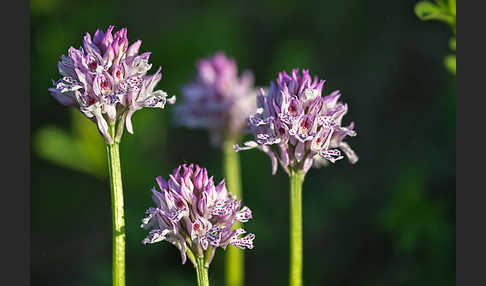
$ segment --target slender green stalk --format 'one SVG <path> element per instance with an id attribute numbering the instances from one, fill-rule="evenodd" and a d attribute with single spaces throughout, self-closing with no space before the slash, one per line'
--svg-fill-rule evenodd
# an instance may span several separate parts
<path id="1" fill-rule="evenodd" d="M 303 286 L 303 277 L 302 273 L 303 269 L 303 257 L 302 234 L 302 192 L 303 174 L 302 172 L 292 171 L 290 177 L 290 253 L 289 276 L 289 286 Z"/>
<path id="2" fill-rule="evenodd" d="M 196 260 L 196 270 L 197 276 L 198 286 L 209 286 L 208 271 L 208 267 L 205 266 L 205 261 L 204 257 L 198 257 Z"/>
<path id="3" fill-rule="evenodd" d="M 233 146 L 237 140 L 227 139 L 223 144 L 223 158 L 224 176 L 226 183 L 229 192 L 237 196 L 238 200 L 242 200 L 240 169 L 239 153 L 234 151 Z M 225 255 L 225 274 L 226 286 L 244 286 L 244 251 L 233 246 L 229 246 Z M 236 229 L 241 227 L 241 223 L 235 222 L 233 228 Z"/>
<path id="4" fill-rule="evenodd" d="M 112 215 L 113 235 L 112 266 L 113 282 L 113 286 L 125 286 L 125 229 L 123 195 L 119 149 L 119 144 L 117 141 L 112 144 L 107 144 L 107 148 L 109 171 L 110 178 L 111 198 Z M 115 138 L 115 125 L 111 124 L 109 128 L 110 137 Z"/>

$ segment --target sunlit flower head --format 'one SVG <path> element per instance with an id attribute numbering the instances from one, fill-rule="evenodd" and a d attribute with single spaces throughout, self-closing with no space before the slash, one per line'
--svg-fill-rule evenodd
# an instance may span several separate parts
<path id="1" fill-rule="evenodd" d="M 341 151 L 345 153 L 351 163 L 357 163 L 358 157 L 343 139 L 347 136 L 356 136 L 353 123 L 346 127 L 342 127 L 342 118 L 347 112 L 349 106 L 338 101 L 341 94 L 338 90 L 326 96 L 322 97 L 322 91 L 325 81 L 317 78 L 312 79 L 307 69 L 301 72 L 295 68 L 289 76 L 285 71 L 279 73 L 276 83 L 272 82 L 268 91 L 261 89 L 257 96 L 258 107 L 255 114 L 248 118 L 248 124 L 256 140 L 245 142 L 243 147 L 235 145 L 235 151 L 257 148 L 268 154 L 272 162 L 272 174 L 276 173 L 278 162 L 288 174 L 293 170 L 307 172 L 313 164 L 321 162 L 334 162 L 343 158 Z"/>
<path id="2" fill-rule="evenodd" d="M 256 91 L 253 86 L 253 77 L 251 73 L 247 71 L 238 77 L 238 69 L 235 61 L 227 58 L 224 54 L 220 52 L 210 57 L 198 61 L 196 74 L 192 81 L 182 88 L 183 101 L 176 108 L 175 119 L 178 124 L 191 128 L 202 128 L 210 131 L 211 144 L 219 146 L 224 138 L 238 135 L 245 124 L 245 120 L 256 107 Z"/>
<path id="3" fill-rule="evenodd" d="M 148 63 L 150 52 L 138 54 L 141 43 L 140 39 L 129 46 L 126 27 L 112 34 L 114 26 L 110 26 L 105 33 L 99 29 L 94 33 L 93 37 L 87 32 L 82 45 L 78 50 L 71 46 L 68 51 L 68 56 L 62 55 L 58 67 L 59 73 L 64 77 L 53 83 L 55 87 L 49 88 L 50 94 L 63 105 L 76 106 L 89 118 L 97 122 L 98 128 L 108 144 L 114 141 L 108 133 L 108 123 L 112 124 L 119 119 L 125 120 L 128 132 L 133 133 L 131 117 L 134 112 L 144 107 L 153 107 L 164 108 L 166 102 L 175 103 L 175 97 L 167 98 L 167 94 L 161 90 L 152 90 L 161 78 L 160 67 L 155 75 L 147 76 L 146 74 L 152 65 Z"/>
<path id="4" fill-rule="evenodd" d="M 180 250 L 182 258 L 182 264 L 186 262 L 186 254 L 194 264 L 194 257 L 204 257 L 207 265 L 211 262 L 216 248 L 220 247 L 224 249 L 230 244 L 241 249 L 247 248 L 252 249 L 255 235 L 250 233 L 243 237 L 239 237 L 247 232 L 241 228 L 232 230 L 233 224 L 238 221 L 243 223 L 252 218 L 251 210 L 245 206 L 241 208 L 241 201 L 238 200 L 227 191 L 224 179 L 216 186 L 212 176 L 208 177 L 207 170 L 196 165 L 180 165 L 169 177 L 168 182 L 158 176 L 156 180 L 161 191 L 152 188 L 152 198 L 156 206 L 146 211 L 147 216 L 143 219 L 141 227 L 145 229 L 151 229 L 147 237 L 143 240 L 143 244 L 159 242 L 164 240 L 170 242 Z"/>

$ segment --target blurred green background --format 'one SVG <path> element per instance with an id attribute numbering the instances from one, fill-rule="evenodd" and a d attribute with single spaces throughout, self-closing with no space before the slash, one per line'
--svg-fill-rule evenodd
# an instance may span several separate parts
<path id="1" fill-rule="evenodd" d="M 453 32 L 442 22 L 423 22 L 414 15 L 414 1 L 324 1 L 124 1 L 95 1 L 31 0 L 31 222 L 31 285 L 111 285 L 111 220 L 109 186 L 106 177 L 106 162 L 104 145 L 94 125 L 74 109 L 61 106 L 47 92 L 52 80 L 59 77 L 56 65 L 61 54 L 65 54 L 70 46 L 79 47 L 84 33 L 115 24 L 116 28 L 127 27 L 129 41 L 143 40 L 141 51 L 151 51 L 152 73 L 161 65 L 163 77 L 158 86 L 170 94 L 180 95 L 180 86 L 193 76 L 195 60 L 221 50 L 237 60 L 240 70 L 252 69 L 258 86 L 268 85 L 282 69 L 305 68 L 327 80 L 325 93 L 340 89 L 350 109 L 344 123 L 355 121 L 358 137 L 347 140 L 361 158 L 354 166 L 343 160 L 331 167 L 310 170 L 304 183 L 304 280 L 307 285 L 455 285 L 455 189 L 456 79 L 443 65 L 443 58 L 449 54 L 448 41 Z M 149 190 L 158 175 L 166 176 L 177 164 L 195 162 L 208 168 L 218 181 L 222 178 L 221 153 L 210 147 L 207 132 L 174 127 L 172 105 L 164 110 L 145 110 L 137 112 L 133 118 L 135 135 L 125 133 L 121 146 L 121 159 L 125 193 L 127 244 L 127 285 L 195 285 L 195 274 L 190 264 L 182 266 L 178 250 L 166 242 L 148 246 L 140 244 L 147 232 L 139 228 L 145 209 L 152 204 Z M 261 152 L 254 150 L 241 153 L 244 201 L 253 211 L 254 219 L 246 224 L 247 229 L 256 234 L 256 248 L 246 252 L 246 285 L 286 285 L 288 264 L 288 178 L 282 170 L 272 177 L 269 157 Z M 211 285 L 223 285 L 223 252 L 219 250 L 210 270 Z"/>

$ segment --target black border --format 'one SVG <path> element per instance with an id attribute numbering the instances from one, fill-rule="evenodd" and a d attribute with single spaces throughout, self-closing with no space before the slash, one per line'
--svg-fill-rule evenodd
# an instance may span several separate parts
<path id="1" fill-rule="evenodd" d="M 471 1 L 468 6 L 464 1 L 460 1 L 461 25 L 460 39 L 461 43 L 460 54 L 461 67 L 459 73 L 461 93 L 456 92 L 456 159 L 456 273 L 456 285 L 486 285 L 485 270 L 486 253 L 485 249 L 486 239 L 484 222 L 486 205 L 486 189 L 484 181 L 486 175 L 484 163 L 486 158 L 483 146 L 486 146 L 486 142 L 484 138 L 485 106 L 486 93 L 484 92 L 485 74 L 485 56 L 486 46 L 484 42 L 484 7 L 476 7 L 472 3 L 485 5 L 483 1 Z"/>
<path id="2" fill-rule="evenodd" d="M 2 143 L 6 143 L 2 149 L 7 160 L 3 160 L 3 174 L 8 184 L 2 186 L 2 204 L 0 214 L 2 218 L 2 259 L 4 263 L 1 279 L 1 285 L 30 285 L 30 9 L 29 0 L 5 3 L 1 19 L 2 33 L 2 62 L 3 68 L 1 104 L 2 108 Z"/>

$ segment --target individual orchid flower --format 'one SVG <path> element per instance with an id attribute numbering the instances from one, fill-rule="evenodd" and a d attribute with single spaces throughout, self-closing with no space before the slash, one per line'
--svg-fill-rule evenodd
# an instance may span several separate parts
<path id="1" fill-rule="evenodd" d="M 155 86 L 161 78 L 160 69 L 152 76 L 147 75 L 148 70 L 153 66 L 148 63 L 149 53 L 137 54 L 141 45 L 140 39 L 130 46 L 127 37 L 127 29 L 125 28 L 113 33 L 114 26 L 111 26 L 104 32 L 98 28 L 93 37 L 87 32 L 84 38 L 82 45 L 78 50 L 72 47 L 68 50 L 68 56 L 62 55 L 58 67 L 59 72 L 63 77 L 54 83 L 54 88 L 49 88 L 51 95 L 63 105 L 78 107 L 88 118 L 96 122 L 99 130 L 108 144 L 119 141 L 126 121 L 126 129 L 133 134 L 133 128 L 131 122 L 131 117 L 135 111 L 145 107 L 151 107 L 164 108 L 166 102 L 175 104 L 175 97 L 168 98 L 167 94 L 161 90 L 154 91 Z M 115 125 L 119 121 L 119 129 L 115 139 L 108 129 L 110 125 Z"/>
<path id="2" fill-rule="evenodd" d="M 305 174 L 313 165 L 320 165 L 329 162 L 333 163 L 343 158 L 341 151 L 346 155 L 351 163 L 357 163 L 358 157 L 350 147 L 343 139 L 347 136 L 355 136 L 354 123 L 342 127 L 342 118 L 347 112 L 349 106 L 338 101 L 341 94 L 338 90 L 326 96 L 322 97 L 322 91 L 325 81 L 317 78 L 312 79 L 308 70 L 302 70 L 294 69 L 290 76 L 284 71 L 279 73 L 276 84 L 272 81 L 268 92 L 261 88 L 257 96 L 258 107 L 255 113 L 248 118 L 248 124 L 255 138 L 254 141 L 245 142 L 243 146 L 234 145 L 236 151 L 258 148 L 270 156 L 272 163 L 272 174 L 276 173 L 278 162 L 289 175 L 292 170 L 301 170 Z"/>
<path id="3" fill-rule="evenodd" d="M 219 52 L 214 55 L 198 61 L 196 74 L 193 80 L 182 88 L 182 95 L 184 99 L 182 103 L 175 107 L 176 121 L 179 125 L 191 128 L 201 128 L 209 130 L 210 134 L 211 143 L 216 146 L 220 146 L 225 139 L 234 137 L 239 135 L 245 124 L 246 119 L 256 107 L 256 102 L 255 97 L 256 91 L 253 86 L 253 76 L 251 72 L 246 71 L 240 76 L 238 76 L 238 69 L 235 61 L 226 57 L 225 53 Z"/>

